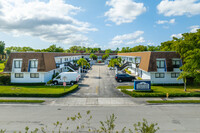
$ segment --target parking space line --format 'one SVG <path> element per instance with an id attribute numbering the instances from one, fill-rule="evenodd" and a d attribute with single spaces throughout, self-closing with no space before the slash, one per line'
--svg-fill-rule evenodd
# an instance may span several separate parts
<path id="1" fill-rule="evenodd" d="M 96 92 L 98 95 L 98 85 L 96 88 Z"/>

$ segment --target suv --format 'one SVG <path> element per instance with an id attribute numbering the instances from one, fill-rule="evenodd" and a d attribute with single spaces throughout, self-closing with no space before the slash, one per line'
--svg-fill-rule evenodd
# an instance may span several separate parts
<path id="1" fill-rule="evenodd" d="M 115 78 L 118 82 L 127 81 L 134 81 L 136 78 L 135 77 L 128 74 L 116 74 Z"/>

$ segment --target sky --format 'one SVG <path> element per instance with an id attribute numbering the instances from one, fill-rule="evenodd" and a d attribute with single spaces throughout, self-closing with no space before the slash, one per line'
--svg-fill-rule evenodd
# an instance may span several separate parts
<path id="1" fill-rule="evenodd" d="M 0 40 L 6 42 L 6 47 L 13 46 L 27 46 L 38 49 L 46 48 L 53 44 L 55 44 L 66 49 L 72 46 L 99 47 L 102 49 L 113 49 L 125 47 L 133 47 L 139 45 L 146 45 L 144 46 L 152 45 L 156 46 L 166 41 L 171 40 L 173 36 L 180 38 L 182 33 L 191 32 L 195 32 L 200 26 L 200 0 L 0 0 Z"/>

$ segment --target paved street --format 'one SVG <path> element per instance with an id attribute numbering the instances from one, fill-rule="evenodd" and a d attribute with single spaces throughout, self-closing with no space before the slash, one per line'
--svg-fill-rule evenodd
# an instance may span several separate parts
<path id="1" fill-rule="evenodd" d="M 160 129 L 159 133 L 199 133 L 200 129 L 200 108 L 199 104 L 186 104 L 180 105 L 157 105 L 135 106 L 126 106 L 122 107 L 114 106 L 64 106 L 39 105 L 0 105 L 0 129 L 4 128 L 8 130 L 6 131 L 21 130 L 28 125 L 31 129 L 40 127 L 46 125 L 47 125 L 49 130 L 54 128 L 53 123 L 57 121 L 64 122 L 68 116 L 72 116 L 79 112 L 85 114 L 86 110 L 91 110 L 93 118 L 91 122 L 91 126 L 96 127 L 100 127 L 99 121 L 104 121 L 110 114 L 114 113 L 117 117 L 116 125 L 116 129 L 119 130 L 124 126 L 128 128 L 133 128 L 133 123 L 140 121 L 144 118 L 151 122 L 158 122 Z M 71 126 L 78 125 L 72 123 Z"/>

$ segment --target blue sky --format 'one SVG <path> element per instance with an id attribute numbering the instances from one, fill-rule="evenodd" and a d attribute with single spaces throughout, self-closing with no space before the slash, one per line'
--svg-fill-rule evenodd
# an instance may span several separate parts
<path id="1" fill-rule="evenodd" d="M 133 47 L 137 45 L 160 45 L 160 43 L 171 39 L 172 36 L 181 37 L 181 33 L 190 32 L 195 32 L 200 26 L 200 0 L 14 0 L 7 0 L 5 1 L 0 1 L 0 39 L 6 43 L 6 46 L 29 46 L 35 48 L 46 48 L 53 44 L 56 44 L 64 48 L 68 48 L 71 46 L 76 45 L 88 47 L 100 47 L 103 49 L 109 48 L 114 49 L 124 47 Z"/>

